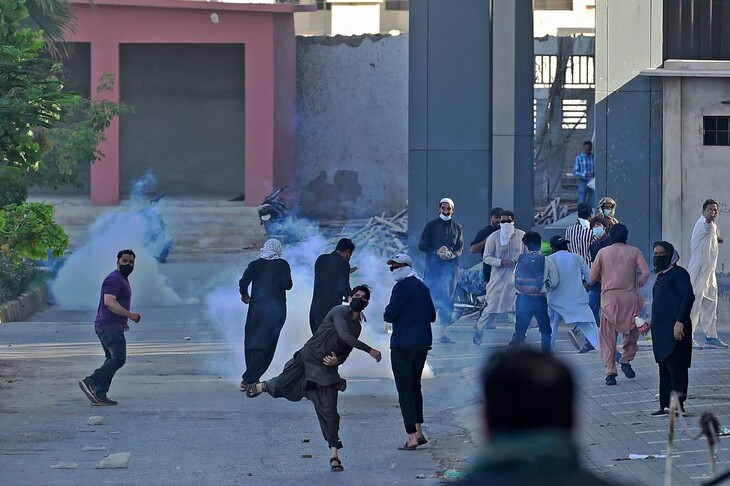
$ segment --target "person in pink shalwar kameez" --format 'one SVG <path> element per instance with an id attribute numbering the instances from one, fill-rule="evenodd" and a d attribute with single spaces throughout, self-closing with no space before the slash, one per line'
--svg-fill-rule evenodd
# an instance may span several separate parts
<path id="1" fill-rule="evenodd" d="M 598 252 L 590 273 L 590 282 L 601 282 L 600 350 L 607 374 L 606 385 L 616 385 L 617 368 L 615 361 L 617 334 L 623 333 L 623 352 L 620 360 L 622 373 L 628 378 L 633 379 L 636 375 L 630 364 L 638 351 L 637 341 L 640 333 L 634 322 L 634 317 L 640 314 L 643 302 L 638 292 L 639 288 L 645 284 L 649 276 L 649 268 L 639 248 L 627 245 L 628 230 L 625 225 L 616 224 L 611 227 L 609 234 L 613 243 Z"/>

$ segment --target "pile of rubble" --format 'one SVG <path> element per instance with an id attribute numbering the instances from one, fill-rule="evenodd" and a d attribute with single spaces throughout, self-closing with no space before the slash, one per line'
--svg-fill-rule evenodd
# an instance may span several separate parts
<path id="1" fill-rule="evenodd" d="M 348 228 L 363 226 L 349 233 L 348 237 L 352 240 L 358 250 L 368 250 L 379 256 L 387 258 L 399 252 L 407 250 L 408 215 L 407 209 L 403 209 L 391 217 L 386 217 L 385 213 L 362 221 L 358 224 L 352 221 L 348 221 Z M 330 239 L 331 246 L 335 245 L 340 236 Z"/>

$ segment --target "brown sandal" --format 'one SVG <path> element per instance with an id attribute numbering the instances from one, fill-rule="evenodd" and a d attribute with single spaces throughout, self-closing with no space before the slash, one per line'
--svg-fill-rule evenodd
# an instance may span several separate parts
<path id="1" fill-rule="evenodd" d="M 258 382 L 248 386 L 246 393 L 247 397 L 252 398 L 257 396 L 265 392 L 266 388 L 266 382 Z"/>
<path id="2" fill-rule="evenodd" d="M 337 457 L 332 457 L 330 460 L 331 471 L 336 472 L 340 472 L 344 471 L 344 468 L 339 458 Z"/>

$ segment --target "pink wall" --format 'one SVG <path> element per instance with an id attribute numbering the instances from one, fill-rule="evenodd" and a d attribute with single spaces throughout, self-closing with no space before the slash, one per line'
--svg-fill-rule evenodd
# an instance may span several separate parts
<path id="1" fill-rule="evenodd" d="M 214 3 L 172 0 L 95 0 L 95 7 L 90 7 L 87 0 L 71 0 L 78 25 L 71 41 L 91 43 L 91 61 L 92 93 L 101 73 L 112 73 L 117 81 L 114 92 L 107 95 L 108 99 L 119 101 L 119 43 L 245 43 L 245 100 L 246 104 L 245 125 L 245 203 L 251 206 L 259 204 L 273 187 L 295 182 L 296 51 L 293 12 L 312 10 L 315 6 Z M 118 119 L 107 130 L 107 139 L 100 149 L 106 154 L 105 159 L 91 166 L 91 202 L 95 205 L 117 205 L 120 199 L 119 176 L 119 157 L 120 135 Z M 211 13 L 218 14 L 218 23 L 211 22 Z"/>

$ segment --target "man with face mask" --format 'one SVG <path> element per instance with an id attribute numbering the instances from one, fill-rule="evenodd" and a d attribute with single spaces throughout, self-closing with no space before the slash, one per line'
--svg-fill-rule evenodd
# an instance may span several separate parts
<path id="1" fill-rule="evenodd" d="M 399 449 L 413 451 L 419 446 L 427 443 L 422 430 L 423 418 L 423 399 L 421 391 L 421 378 L 427 354 L 432 342 L 431 323 L 436 320 L 436 314 L 429 290 L 416 274 L 412 267 L 412 260 L 407 254 L 399 253 L 387 261 L 396 283 L 392 290 L 390 300 L 384 311 L 383 321 L 393 323 L 393 332 L 390 339 L 391 355 L 391 364 L 395 383 L 398 393 L 399 403 L 407 435 L 406 443 Z"/>
<path id="2" fill-rule="evenodd" d="M 684 412 L 683 404 L 687 396 L 688 386 L 688 370 L 691 364 L 692 345 L 690 313 L 695 299 L 689 274 L 686 270 L 678 266 L 679 255 L 671 244 L 665 241 L 659 241 L 654 244 L 653 253 L 654 270 L 656 274 L 656 281 L 653 287 L 652 313 L 651 322 L 652 346 L 655 360 L 659 366 L 659 410 L 651 414 L 655 416 L 668 415 L 671 391 L 679 394 L 680 412 Z"/>
<path id="3" fill-rule="evenodd" d="M 338 392 L 345 391 L 347 383 L 338 373 L 338 366 L 345 362 L 354 347 L 367 353 L 379 363 L 382 358 L 381 352 L 358 339 L 362 330 L 363 311 L 367 306 L 370 299 L 370 289 L 366 286 L 360 285 L 353 288 L 348 299 L 348 304 L 335 307 L 329 312 L 315 333 L 293 357 L 285 365 L 284 369 L 280 375 L 267 381 L 255 383 L 248 387 L 246 394 L 251 398 L 266 392 L 274 398 L 282 397 L 290 401 L 299 401 L 304 397 L 312 402 L 318 417 L 322 434 L 330 449 L 330 466 L 332 471 L 344 471 L 337 451 L 343 447 L 339 437 L 339 429 L 340 417 L 337 410 Z"/>
<path id="4" fill-rule="evenodd" d="M 115 374 L 126 362 L 126 341 L 124 333 L 129 330 L 128 319 L 138 323 L 141 319 L 140 314 L 130 312 L 131 302 L 131 289 L 128 278 L 134 269 L 136 255 L 130 248 L 118 252 L 117 256 L 116 269 L 105 278 L 102 284 L 99 303 L 95 323 L 95 331 L 104 351 L 105 359 L 103 365 L 88 376 L 80 381 L 78 385 L 93 405 L 104 406 L 118 405 L 117 402 L 108 398 L 107 393 Z"/>
<path id="5" fill-rule="evenodd" d="M 454 297 L 458 276 L 458 258 L 462 253 L 464 244 L 462 226 L 451 218 L 455 208 L 453 200 L 449 198 L 442 198 L 439 204 L 439 217 L 427 223 L 422 233 L 418 246 L 419 250 L 426 254 L 426 263 L 424 275 L 424 280 L 431 292 L 437 312 L 439 329 L 439 337 L 438 342 L 445 344 L 455 342 L 446 335 L 446 328 L 453 323 L 452 318 L 454 303 Z"/>
<path id="6" fill-rule="evenodd" d="M 505 209 L 500 216 L 500 230 L 490 235 L 486 242 L 482 261 L 492 267 L 492 274 L 489 282 L 486 287 L 486 296 L 487 304 L 475 325 L 475 331 L 472 342 L 477 345 L 481 345 L 484 329 L 494 329 L 494 321 L 497 315 L 515 312 L 516 292 L 513 276 L 514 267 L 520 255 L 527 252 L 527 248 L 523 243 L 525 232 L 514 227 L 514 212 Z"/>
<path id="7" fill-rule="evenodd" d="M 607 220 L 608 224 L 608 230 L 612 226 L 619 223 L 618 219 L 616 217 L 616 201 L 609 197 L 605 197 L 600 200 L 598 204 L 597 213 L 603 216 Z"/>

